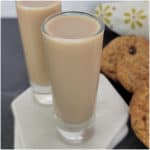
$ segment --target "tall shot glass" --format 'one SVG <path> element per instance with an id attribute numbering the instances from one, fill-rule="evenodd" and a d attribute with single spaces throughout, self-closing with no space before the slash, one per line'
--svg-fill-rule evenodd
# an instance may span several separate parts
<path id="1" fill-rule="evenodd" d="M 43 37 L 44 45 L 48 63 L 49 75 L 51 79 L 51 83 L 53 92 L 55 118 L 56 124 L 56 128 L 59 134 L 66 142 L 75 144 L 76 143 L 80 143 L 93 135 L 94 122 L 96 99 L 99 78 L 100 66 L 100 59 L 102 47 L 104 26 L 103 23 L 93 16 L 87 13 L 79 12 L 64 12 L 47 18 L 42 25 L 41 29 Z"/>
<path id="2" fill-rule="evenodd" d="M 30 83 L 32 88 L 33 94 L 36 100 L 41 104 L 48 105 L 52 103 L 52 95 L 50 81 L 48 74 L 47 64 L 45 60 L 44 48 L 43 47 L 42 35 L 40 29 L 42 23 L 44 19 L 50 15 L 53 15 L 57 13 L 61 12 L 61 2 L 57 1 L 42 1 L 44 0 L 39 1 L 29 0 L 31 1 L 28 0 L 24 1 L 16 1 L 16 5 L 20 30 L 23 45 L 24 49 L 24 53 L 28 71 Z"/>

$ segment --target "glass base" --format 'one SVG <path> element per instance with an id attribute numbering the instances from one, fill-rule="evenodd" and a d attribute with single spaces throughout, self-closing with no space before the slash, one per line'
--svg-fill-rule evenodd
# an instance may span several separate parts
<path id="1" fill-rule="evenodd" d="M 50 86 L 41 86 L 36 84 L 32 82 L 31 81 L 32 92 L 33 90 L 33 95 L 36 100 L 39 104 L 46 105 L 48 106 L 52 104 L 53 100 L 52 91 Z"/>
<path id="2" fill-rule="evenodd" d="M 55 115 L 56 123 L 56 130 L 59 136 L 62 140 L 68 144 L 74 145 L 82 143 L 85 141 L 86 141 L 92 137 L 94 133 L 94 117 L 93 117 L 89 120 L 81 124 L 71 124 L 64 122 L 56 116 Z"/>
<path id="3" fill-rule="evenodd" d="M 39 104 L 46 105 L 52 105 L 52 101 L 53 99 L 51 94 L 43 94 L 33 93 L 33 95 L 36 100 Z"/>

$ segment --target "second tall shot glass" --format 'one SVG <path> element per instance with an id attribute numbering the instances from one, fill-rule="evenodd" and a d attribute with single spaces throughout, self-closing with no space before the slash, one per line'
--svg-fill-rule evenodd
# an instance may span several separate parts
<path id="1" fill-rule="evenodd" d="M 102 47 L 104 26 L 103 23 L 98 20 L 93 16 L 89 14 L 81 12 L 64 12 L 47 18 L 44 22 L 41 29 L 42 31 L 45 49 L 46 54 L 48 63 L 49 75 L 51 79 L 51 82 L 53 93 L 56 128 L 58 132 L 64 140 L 70 143 L 79 143 L 90 137 L 93 133 L 96 99 L 99 78 L 100 66 L 100 59 Z"/>
<path id="2" fill-rule="evenodd" d="M 57 13 L 61 12 L 61 2 L 57 1 L 31 1 L 27 0 L 29 1 L 16 1 L 16 5 L 17 11 L 20 30 L 23 45 L 24 49 L 24 53 L 26 61 L 30 82 L 34 96 L 39 103 L 46 105 L 48 104 L 48 105 L 52 103 L 52 97 L 50 81 L 48 74 L 47 63 L 46 65 L 44 50 L 43 46 L 42 35 L 40 29 L 41 25 L 43 21 L 47 16 L 56 14 Z"/>

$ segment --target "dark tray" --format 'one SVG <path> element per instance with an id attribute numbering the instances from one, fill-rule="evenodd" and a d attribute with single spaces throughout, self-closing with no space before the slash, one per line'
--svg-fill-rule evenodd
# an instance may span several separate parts
<path id="1" fill-rule="evenodd" d="M 7 148 L 13 148 L 14 146 L 14 122 L 12 114 L 10 107 L 10 105 L 13 99 L 22 92 L 28 87 L 29 87 L 29 83 L 27 75 L 27 71 L 25 65 L 23 54 L 23 50 L 19 33 L 17 19 L 2 19 L 1 34 L 1 60 L 2 74 L 1 79 L 2 83 L 1 108 L 1 137 L 2 149 Z M 146 148 L 136 137 L 130 126 L 130 120 L 129 118 L 128 124 L 129 128 L 129 132 L 127 136 L 115 147 L 121 149 L 125 148 L 144 149 Z M 132 94 L 128 93 L 119 83 L 116 83 L 109 79 L 112 84 L 115 88 L 120 94 L 123 97 L 127 104 L 129 104 Z M 105 28 L 104 41 L 104 46 L 111 40 L 116 37 L 119 36 L 107 28 Z"/>

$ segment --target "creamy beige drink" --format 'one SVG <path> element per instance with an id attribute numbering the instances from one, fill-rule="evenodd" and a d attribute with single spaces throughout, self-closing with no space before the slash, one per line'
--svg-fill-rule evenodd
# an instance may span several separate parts
<path id="1" fill-rule="evenodd" d="M 57 115 L 65 121 L 72 123 L 81 123 L 89 119 L 92 115 L 95 107 L 95 103 L 100 66 L 100 56 L 102 43 L 101 41 L 102 35 L 99 34 L 95 36 L 92 36 L 100 30 L 100 26 L 98 22 L 94 19 L 86 16 L 77 15 L 73 16 L 59 16 L 54 18 L 47 22 L 45 26 L 45 30 L 48 34 L 44 34 L 46 53 L 48 59 L 52 85 L 54 94 L 55 104 L 57 111 Z"/>
<path id="2" fill-rule="evenodd" d="M 33 90 L 40 93 L 47 93 L 48 91 L 47 86 L 49 89 L 49 84 L 50 80 L 48 76 L 47 65 L 45 59 L 45 53 L 44 55 L 42 36 L 40 28 L 42 23 L 47 16 L 56 14 L 57 13 L 61 11 L 61 3 L 58 1 L 33 1 L 35 0 L 29 1 L 17 1 L 16 3 L 18 18 L 20 29 L 23 44 L 25 57 L 30 80 L 31 80 L 31 85 L 33 85 Z M 37 87 L 39 86 L 40 88 Z"/>
<path id="3" fill-rule="evenodd" d="M 100 24 L 96 18 L 87 14 L 83 13 L 67 12 L 69 13 L 63 13 L 54 17 L 50 18 L 46 20 L 43 26 L 43 34 L 44 42 L 50 73 L 51 82 L 53 90 L 54 104 L 56 115 L 59 118 L 65 123 L 75 125 L 83 124 L 92 118 L 95 109 L 97 88 L 98 84 L 100 67 L 100 56 L 102 47 L 103 35 L 103 25 Z"/>

